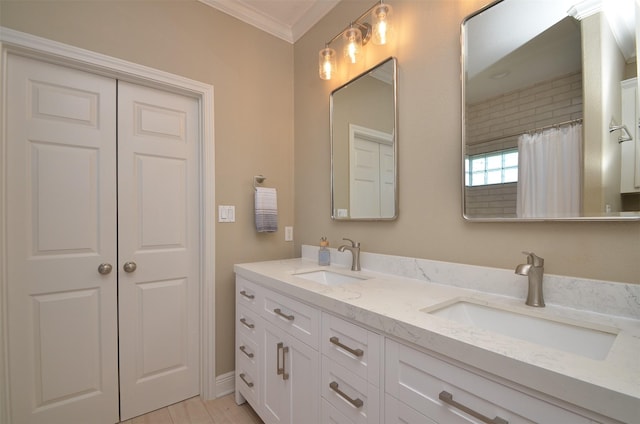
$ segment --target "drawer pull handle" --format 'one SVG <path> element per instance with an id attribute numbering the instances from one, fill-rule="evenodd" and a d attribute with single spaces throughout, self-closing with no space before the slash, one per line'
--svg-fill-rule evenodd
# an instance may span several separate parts
<path id="1" fill-rule="evenodd" d="M 245 346 L 243 345 L 242 344 L 239 348 L 239 350 L 243 352 L 247 357 L 252 358 L 254 357 L 254 353 L 252 353 L 247 351 Z"/>
<path id="2" fill-rule="evenodd" d="M 243 373 L 239 374 L 239 376 L 246 385 L 251 388 L 252 387 L 254 386 L 254 383 L 249 381 L 245 378 L 247 376 Z"/>
<path id="3" fill-rule="evenodd" d="M 252 294 L 248 294 L 245 290 L 241 290 L 243 291 L 240 291 L 240 294 L 248 299 L 253 300 L 255 297 L 256 296 Z"/>
<path id="4" fill-rule="evenodd" d="M 244 318 L 242 318 L 241 317 L 240 322 L 248 328 L 251 329 L 255 328 L 255 325 L 247 322 L 248 321 Z"/>
<path id="5" fill-rule="evenodd" d="M 345 345 L 340 342 L 338 337 L 332 336 L 329 340 L 331 343 L 343 349 L 357 357 L 361 357 L 364 355 L 364 351 L 361 349 L 353 349 Z"/>
<path id="6" fill-rule="evenodd" d="M 290 321 L 293 321 L 295 317 L 292 315 L 288 315 L 282 312 L 280 308 L 277 308 L 273 310 L 275 314 L 276 314 Z"/>
<path id="7" fill-rule="evenodd" d="M 481 414 L 470 408 L 453 400 L 453 395 L 447 391 L 443 391 L 439 393 L 439 399 L 445 403 L 446 403 L 485 423 L 490 424 L 508 424 L 508 421 L 498 416 L 492 419 L 486 416 Z"/>
<path id="8" fill-rule="evenodd" d="M 289 376 L 289 375 L 285 370 L 285 354 L 289 352 L 289 347 L 285 347 L 282 342 L 281 342 L 277 344 L 277 375 L 282 375 L 282 379 L 284 380 L 288 380 Z M 280 352 L 282 352 L 282 367 L 280 367 Z"/>
<path id="9" fill-rule="evenodd" d="M 356 408 L 360 408 L 363 406 L 364 402 L 360 399 L 359 398 L 353 399 L 339 389 L 339 384 L 334 381 L 329 384 L 329 387 L 341 397 L 352 405 Z"/>

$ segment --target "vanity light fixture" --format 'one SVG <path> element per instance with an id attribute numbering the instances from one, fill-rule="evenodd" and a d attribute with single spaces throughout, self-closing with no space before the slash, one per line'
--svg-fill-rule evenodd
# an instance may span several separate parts
<path id="1" fill-rule="evenodd" d="M 337 58 L 336 51 L 329 46 L 339 38 L 344 39 L 344 56 L 346 63 L 351 64 L 357 63 L 363 47 L 372 39 L 374 44 L 379 45 L 385 45 L 389 41 L 389 37 L 392 31 L 391 19 L 392 9 L 390 5 L 384 3 L 381 0 L 364 13 L 325 44 L 325 48 L 321 49 L 319 53 L 319 75 L 322 80 L 330 80 L 335 73 L 337 68 Z"/>

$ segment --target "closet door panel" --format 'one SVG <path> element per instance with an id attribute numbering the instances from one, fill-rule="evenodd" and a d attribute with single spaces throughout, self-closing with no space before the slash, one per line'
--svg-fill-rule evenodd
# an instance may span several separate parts
<path id="1" fill-rule="evenodd" d="M 60 423 L 77 422 L 112 423 L 118 421 L 117 336 L 116 272 L 99 274 L 100 264 L 116 265 L 116 131 L 115 127 L 116 81 L 107 78 L 10 54 L 8 59 L 7 126 L 7 165 L 8 319 L 11 416 L 14 423 Z"/>
<path id="2" fill-rule="evenodd" d="M 198 102 L 192 98 L 126 83 L 118 82 L 118 145 L 119 287 L 121 419 L 127 419 L 199 394 L 199 267 L 198 252 L 200 240 L 198 235 L 199 213 L 197 154 L 198 138 Z"/>

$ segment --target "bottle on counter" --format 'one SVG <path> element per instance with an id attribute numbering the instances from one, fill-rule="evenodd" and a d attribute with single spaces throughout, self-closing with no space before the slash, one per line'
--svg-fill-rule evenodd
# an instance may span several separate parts
<path id="1" fill-rule="evenodd" d="M 328 248 L 329 243 L 326 238 L 327 237 L 322 237 L 320 243 L 320 248 L 318 252 L 318 265 L 322 266 L 326 266 L 330 265 L 330 251 Z"/>

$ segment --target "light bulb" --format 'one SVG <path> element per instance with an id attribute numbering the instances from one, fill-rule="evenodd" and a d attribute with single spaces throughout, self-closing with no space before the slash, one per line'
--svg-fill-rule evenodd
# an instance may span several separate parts
<path id="1" fill-rule="evenodd" d="M 321 79 L 326 80 L 330 80 L 333 74 L 336 70 L 336 54 L 335 50 L 327 46 L 319 52 L 319 75 Z"/>
<path id="2" fill-rule="evenodd" d="M 392 30 L 392 23 L 391 19 L 392 9 L 390 5 L 385 4 L 381 4 L 372 10 L 373 34 L 373 43 L 377 45 L 385 45 L 389 40 L 389 36 Z"/>
<path id="3" fill-rule="evenodd" d="M 359 29 L 351 27 L 344 32 L 344 37 L 347 43 L 344 48 L 344 55 L 347 59 L 349 63 L 353 64 L 357 63 L 357 59 L 361 51 L 362 41 L 362 35 Z"/>

